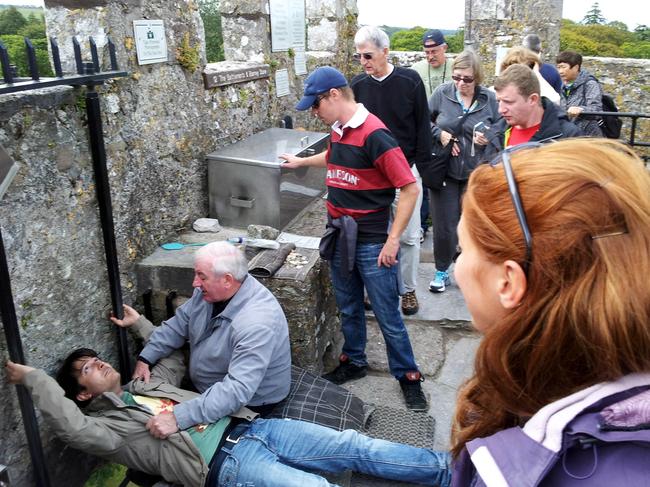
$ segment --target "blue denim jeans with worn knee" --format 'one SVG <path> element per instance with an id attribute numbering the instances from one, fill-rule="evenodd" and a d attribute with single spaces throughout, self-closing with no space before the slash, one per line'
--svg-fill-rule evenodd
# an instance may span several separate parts
<path id="1" fill-rule="evenodd" d="M 208 487 L 325 487 L 333 485 L 315 472 L 328 472 L 335 473 L 351 470 L 387 479 L 418 483 L 433 486 L 449 486 L 451 478 L 450 457 L 447 452 L 441 452 L 370 438 L 352 430 L 338 431 L 315 424 L 289 419 L 258 419 L 252 423 L 249 430 L 243 434 L 223 463 L 219 472 L 217 486 L 212 485 Z"/>
<path id="2" fill-rule="evenodd" d="M 363 291 L 365 286 L 376 319 L 382 332 L 386 344 L 389 368 L 392 375 L 399 379 L 409 372 L 418 371 L 409 337 L 399 310 L 398 273 L 398 266 L 387 267 L 378 265 L 377 260 L 384 243 L 357 243 L 354 268 L 346 277 L 339 249 L 335 250 L 333 259 L 330 261 L 331 275 L 345 341 L 342 352 L 349 357 L 351 363 L 358 366 L 367 366 L 367 360 L 365 352 L 367 338 Z"/>

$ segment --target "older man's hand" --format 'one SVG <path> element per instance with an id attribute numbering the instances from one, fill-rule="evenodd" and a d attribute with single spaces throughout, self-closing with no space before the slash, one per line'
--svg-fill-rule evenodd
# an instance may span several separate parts
<path id="1" fill-rule="evenodd" d="M 8 382 L 12 384 L 18 384 L 23 382 L 24 378 L 27 374 L 35 369 L 31 367 L 24 365 L 15 363 L 10 360 L 8 360 L 5 365 L 5 370 Z"/>
<path id="2" fill-rule="evenodd" d="M 170 412 L 165 411 L 149 419 L 146 425 L 146 428 L 150 433 L 153 436 L 160 439 L 164 439 L 179 430 L 174 414 Z"/>

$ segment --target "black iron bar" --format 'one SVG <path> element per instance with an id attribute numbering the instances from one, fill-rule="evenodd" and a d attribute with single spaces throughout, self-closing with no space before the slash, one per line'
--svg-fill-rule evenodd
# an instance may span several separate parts
<path id="1" fill-rule="evenodd" d="M 91 53 L 92 64 L 93 64 L 95 74 L 100 72 L 99 56 L 98 58 L 98 55 L 97 46 L 92 36 L 90 37 L 89 38 L 89 42 Z"/>
<path id="2" fill-rule="evenodd" d="M 60 58 L 60 53 L 58 43 L 55 38 L 50 38 L 50 42 L 52 58 L 56 76 L 60 78 L 64 76 L 63 75 L 62 68 Z"/>
<path id="3" fill-rule="evenodd" d="M 115 46 L 111 39 L 107 35 L 107 43 L 108 45 L 111 70 L 113 71 L 117 71 L 118 67 L 116 55 Z"/>
<path id="4" fill-rule="evenodd" d="M 10 360 L 21 364 L 25 364 L 23 349 L 12 294 L 9 271 L 1 231 L 0 229 L 0 313 L 5 334 Z M 46 465 L 37 421 L 32 400 L 30 395 L 25 387 L 17 384 L 16 389 L 34 472 L 35 482 L 38 487 L 50 487 L 50 483 L 48 471 Z"/>
<path id="5" fill-rule="evenodd" d="M 113 216 L 104 142 L 99 97 L 93 85 L 88 85 L 86 95 L 86 109 L 91 150 L 96 186 L 96 191 L 99 208 L 111 297 L 113 313 L 118 319 L 123 319 L 123 305 L 116 245 L 115 241 Z M 128 346 L 126 330 L 116 326 L 118 341 L 119 364 L 122 383 L 128 382 L 131 378 L 131 366 L 128 354 Z"/>
<path id="6" fill-rule="evenodd" d="M 72 39 L 75 61 L 76 68 L 79 75 L 84 75 L 84 68 L 81 55 L 81 50 L 80 45 L 76 37 L 74 35 Z"/>
<path id="7" fill-rule="evenodd" d="M 39 75 L 38 65 L 37 64 L 35 50 L 31 40 L 26 37 L 24 39 L 30 75 L 33 81 L 39 81 L 40 76 Z"/>
<path id="8" fill-rule="evenodd" d="M 2 69 L 3 77 L 5 84 L 13 84 L 13 74 L 11 68 L 10 61 L 8 55 L 8 50 L 0 40 L 0 62 Z"/>

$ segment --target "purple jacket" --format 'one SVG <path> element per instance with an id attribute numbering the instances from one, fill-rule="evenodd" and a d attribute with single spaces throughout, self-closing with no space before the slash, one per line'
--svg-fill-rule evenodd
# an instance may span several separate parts
<path id="1" fill-rule="evenodd" d="M 614 382 L 597 384 L 543 407 L 522 428 L 516 427 L 503 430 L 491 436 L 470 441 L 454 465 L 451 487 L 493 487 L 576 486 L 585 487 L 623 485 L 627 487 L 650 487 L 650 373 L 628 375 Z"/>

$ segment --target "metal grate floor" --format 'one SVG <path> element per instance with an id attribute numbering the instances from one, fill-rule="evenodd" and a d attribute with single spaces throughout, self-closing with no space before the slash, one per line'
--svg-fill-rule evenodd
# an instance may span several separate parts
<path id="1" fill-rule="evenodd" d="M 420 413 L 402 409 L 397 409 L 385 406 L 377 406 L 371 415 L 367 425 L 366 434 L 373 437 L 412 445 L 418 447 L 431 448 L 434 440 L 435 419 L 425 413 Z M 351 478 L 350 487 L 398 487 L 416 486 L 413 484 L 381 479 L 361 474 L 353 473 Z"/>

